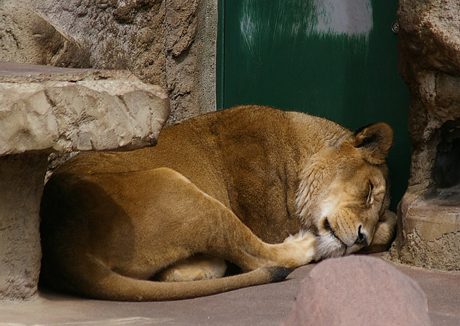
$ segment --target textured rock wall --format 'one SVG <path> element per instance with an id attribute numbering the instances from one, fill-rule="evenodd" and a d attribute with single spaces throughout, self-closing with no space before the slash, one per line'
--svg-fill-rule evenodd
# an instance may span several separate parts
<path id="1" fill-rule="evenodd" d="M 72 38 L 60 32 L 46 19 L 41 16 L 34 6 L 34 1 L 16 0 L 0 0 L 0 61 L 49 65 L 64 67 L 90 67 L 90 54 L 89 49 L 79 44 Z"/>
<path id="2" fill-rule="evenodd" d="M 39 204 L 43 190 L 43 181 L 46 169 L 47 159 L 47 154 L 30 153 L 19 155 L 0 156 L 0 247 L 0 299 L 18 300 L 29 299 L 36 294 L 41 254 L 39 227 Z"/>
<path id="3" fill-rule="evenodd" d="M 410 89 L 411 97 L 409 116 L 409 134 L 412 145 L 411 177 L 407 191 L 399 205 L 399 226 L 397 239 L 391 251 L 391 258 L 406 263 L 424 267 L 449 270 L 460 270 L 460 37 L 460 2 L 440 0 L 400 0 L 398 15 L 400 28 L 399 33 L 399 71 Z"/>
<path id="4" fill-rule="evenodd" d="M 217 32 L 217 0 L 132 0 L 128 1 L 108 0 L 95 1 L 67 0 L 0 0 L 0 61 L 4 61 L 51 65 L 55 66 L 106 69 L 128 69 L 143 81 L 160 86 L 167 90 L 171 101 L 171 120 L 182 120 L 194 115 L 215 110 L 215 59 Z"/>

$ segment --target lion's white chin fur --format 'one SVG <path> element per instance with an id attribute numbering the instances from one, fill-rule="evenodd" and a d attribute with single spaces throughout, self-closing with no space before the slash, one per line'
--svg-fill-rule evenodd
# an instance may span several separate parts
<path id="1" fill-rule="evenodd" d="M 318 235 L 317 240 L 317 251 L 318 255 L 322 258 L 327 258 L 338 257 L 350 254 L 359 250 L 364 246 L 360 245 L 347 246 L 341 241 L 330 233 L 322 234 Z"/>

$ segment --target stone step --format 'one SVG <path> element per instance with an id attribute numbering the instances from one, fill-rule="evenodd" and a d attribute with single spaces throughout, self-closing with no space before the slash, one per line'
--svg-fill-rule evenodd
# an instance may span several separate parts
<path id="1" fill-rule="evenodd" d="M 0 131 L 0 156 L 5 155 L 44 150 L 62 152 L 85 150 L 132 149 L 154 144 L 159 133 L 169 113 L 169 101 L 165 92 L 158 86 L 145 84 L 127 71 L 76 69 L 61 68 L 0 62 Z"/>

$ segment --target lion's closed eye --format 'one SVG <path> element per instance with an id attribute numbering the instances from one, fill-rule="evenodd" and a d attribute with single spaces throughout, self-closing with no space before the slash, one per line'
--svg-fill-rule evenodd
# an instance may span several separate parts
<path id="1" fill-rule="evenodd" d="M 369 183 L 368 192 L 366 198 L 367 196 L 367 204 L 369 204 L 369 205 L 373 203 L 374 199 L 373 193 L 374 187 L 373 183 L 370 180 Z"/>

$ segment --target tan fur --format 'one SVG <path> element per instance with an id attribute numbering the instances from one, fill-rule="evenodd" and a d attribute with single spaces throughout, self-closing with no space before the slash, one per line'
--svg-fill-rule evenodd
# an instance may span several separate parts
<path id="1" fill-rule="evenodd" d="M 157 146 L 130 152 L 106 152 L 82 154 L 60 168 L 46 185 L 41 208 L 41 228 L 43 252 L 42 280 L 57 288 L 97 298 L 117 300 L 161 300 L 185 298 L 211 294 L 281 279 L 292 269 L 318 259 L 352 253 L 364 247 L 367 251 L 387 249 L 393 238 L 396 217 L 388 210 L 389 202 L 385 157 L 393 142 L 393 131 L 384 123 L 374 124 L 354 134 L 341 126 L 328 120 L 295 112 L 285 112 L 266 107 L 244 106 L 200 116 L 162 130 Z M 236 265 L 245 273 L 224 278 L 226 260 Z M 151 281 L 152 278 L 170 282 Z"/>

